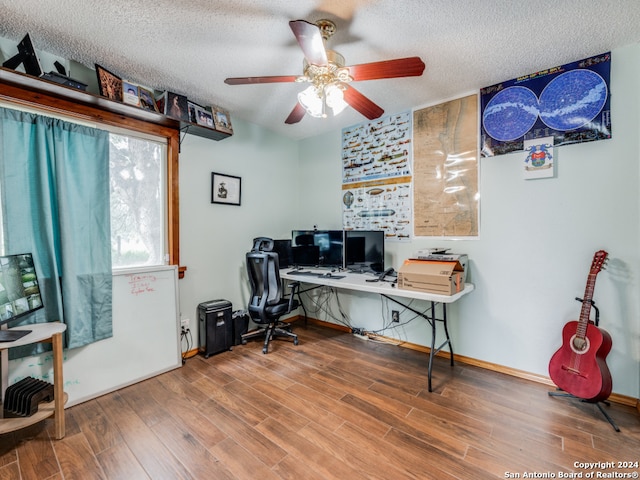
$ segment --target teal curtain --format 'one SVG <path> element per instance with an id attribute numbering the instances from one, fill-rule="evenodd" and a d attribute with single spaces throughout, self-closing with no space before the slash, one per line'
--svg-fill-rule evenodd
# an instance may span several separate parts
<path id="1" fill-rule="evenodd" d="M 67 325 L 66 344 L 68 348 L 78 347 L 112 336 L 112 291 L 109 188 L 109 141 L 108 132 L 34 114 L 0 108 L 0 188 L 5 253 L 33 253 L 45 308 L 25 319 L 26 324 L 61 320 Z M 33 353 L 23 348 L 15 357 Z"/>

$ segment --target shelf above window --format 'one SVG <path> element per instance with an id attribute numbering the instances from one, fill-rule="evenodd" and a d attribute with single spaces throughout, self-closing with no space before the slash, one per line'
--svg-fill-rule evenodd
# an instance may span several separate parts
<path id="1" fill-rule="evenodd" d="M 218 141 L 232 135 L 199 125 L 179 121 L 156 112 L 119 102 L 75 88 L 67 86 L 12 70 L 0 67 L 0 84 L 6 87 L 0 94 L 0 98 L 11 100 L 19 99 L 27 103 L 39 104 L 41 99 L 37 97 L 43 94 L 55 100 L 70 101 L 77 105 L 78 113 L 82 113 L 82 107 L 88 107 L 92 109 L 97 109 L 127 118 L 146 122 Z"/>

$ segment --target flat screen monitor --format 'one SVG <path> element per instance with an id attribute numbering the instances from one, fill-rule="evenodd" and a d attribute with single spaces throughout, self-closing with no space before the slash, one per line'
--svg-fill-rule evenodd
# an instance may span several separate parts
<path id="1" fill-rule="evenodd" d="M 277 239 L 273 241 L 273 251 L 278 253 L 279 261 L 279 268 L 287 268 L 294 264 L 293 259 L 293 255 L 291 243 L 291 239 Z"/>
<path id="2" fill-rule="evenodd" d="M 345 268 L 359 272 L 370 272 L 379 273 L 384 271 L 384 231 L 369 230 L 347 230 L 344 235 L 345 251 Z"/>
<path id="3" fill-rule="evenodd" d="M 317 267 L 319 264 L 319 248 L 314 245 L 303 245 L 299 246 L 295 246 L 291 248 L 292 252 L 292 265 L 296 267 Z"/>
<path id="4" fill-rule="evenodd" d="M 27 253 L 14 255 L 0 256 L 0 325 L 6 324 L 43 308 L 43 303 L 32 255 Z M 0 329 L 0 341 L 13 341 L 30 332 L 30 330 L 8 331 Z"/>
<path id="5" fill-rule="evenodd" d="M 343 268 L 344 260 L 344 239 L 342 230 L 294 230 L 292 233 L 292 248 L 306 246 L 313 246 L 317 247 L 318 253 L 318 261 L 316 265 L 320 267 Z"/>

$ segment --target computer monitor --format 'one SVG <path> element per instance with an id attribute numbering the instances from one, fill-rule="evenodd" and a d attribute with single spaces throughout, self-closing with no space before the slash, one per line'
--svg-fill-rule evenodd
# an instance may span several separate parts
<path id="1" fill-rule="evenodd" d="M 6 324 L 43 308 L 43 304 L 33 259 L 30 253 L 13 255 L 0 256 L 0 325 Z M 29 333 L 31 330 L 0 330 L 0 341 L 13 341 Z"/>
<path id="2" fill-rule="evenodd" d="M 360 272 L 370 272 L 379 273 L 384 271 L 384 231 L 370 230 L 346 230 L 344 234 L 345 264 L 345 268 Z"/>
<path id="3" fill-rule="evenodd" d="M 305 260 L 308 264 L 297 263 L 294 259 L 294 263 L 299 266 L 309 266 L 310 256 L 314 255 L 315 249 L 309 247 L 317 247 L 318 257 L 317 262 L 315 266 L 335 268 L 342 268 L 344 264 L 343 247 L 344 243 L 343 230 L 294 230 L 292 233 L 292 247 L 294 258 L 297 256 L 296 251 L 301 252 L 306 255 Z M 306 249 L 299 249 L 299 247 L 307 247 Z"/>
<path id="4" fill-rule="evenodd" d="M 278 253 L 279 261 L 279 268 L 287 268 L 292 265 L 294 265 L 292 248 L 291 243 L 291 239 L 274 239 L 273 242 L 273 251 Z"/>

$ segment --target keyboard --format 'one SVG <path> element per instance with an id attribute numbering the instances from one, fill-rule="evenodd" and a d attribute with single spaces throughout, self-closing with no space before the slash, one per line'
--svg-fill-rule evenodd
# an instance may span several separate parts
<path id="1" fill-rule="evenodd" d="M 294 275 L 314 276 L 318 276 L 318 273 L 316 272 L 306 271 L 294 270 L 290 270 L 292 271 L 288 271 L 287 274 Z"/>
<path id="2" fill-rule="evenodd" d="M 342 275 L 337 275 L 330 273 L 321 273 L 308 271 L 292 270 L 286 273 L 290 275 L 311 276 L 319 278 L 341 279 L 346 277 Z"/>

